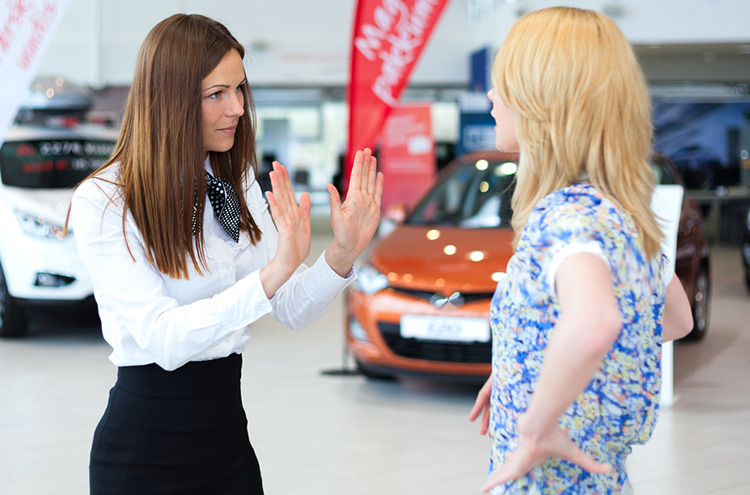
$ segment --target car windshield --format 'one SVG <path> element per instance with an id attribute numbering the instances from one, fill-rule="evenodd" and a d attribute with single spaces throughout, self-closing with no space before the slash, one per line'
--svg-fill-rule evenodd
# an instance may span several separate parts
<path id="1" fill-rule="evenodd" d="M 16 187 L 40 189 L 53 188 L 72 188 L 105 163 L 114 150 L 115 141 L 101 140 L 69 139 L 71 140 L 35 140 L 6 142 L 0 149 L 0 174 L 3 184 Z"/>
<path id="2" fill-rule="evenodd" d="M 480 159 L 461 162 L 446 175 L 442 176 L 438 182 L 415 208 L 405 221 L 406 224 L 429 225 L 447 225 L 474 228 L 509 227 L 512 215 L 511 201 L 517 164 L 514 162 Z"/>

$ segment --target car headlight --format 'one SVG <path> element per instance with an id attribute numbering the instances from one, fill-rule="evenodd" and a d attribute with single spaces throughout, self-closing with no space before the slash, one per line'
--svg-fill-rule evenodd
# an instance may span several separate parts
<path id="1" fill-rule="evenodd" d="M 352 337 L 357 340 L 364 343 L 369 343 L 370 341 L 364 328 L 354 317 L 350 317 L 349 322 L 349 332 Z"/>
<path id="2" fill-rule="evenodd" d="M 39 237 L 51 239 L 63 239 L 64 228 L 54 223 L 47 220 L 42 215 L 34 215 L 20 210 L 16 210 L 15 215 L 22 229 L 28 234 L 35 237 Z"/>
<path id="3" fill-rule="evenodd" d="M 371 295 L 389 286 L 388 278 L 369 263 L 358 263 L 356 268 L 357 272 L 357 278 L 353 284 L 354 288 L 368 295 Z"/>

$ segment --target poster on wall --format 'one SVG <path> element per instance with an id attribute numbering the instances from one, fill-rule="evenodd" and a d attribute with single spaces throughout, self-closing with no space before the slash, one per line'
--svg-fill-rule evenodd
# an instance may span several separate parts
<path id="1" fill-rule="evenodd" d="M 458 152 L 463 153 L 496 149 L 495 142 L 496 136 L 494 119 L 490 114 L 491 104 L 485 92 L 475 91 L 468 91 L 461 94 L 459 98 L 460 119 L 459 126 Z"/>
<path id="2" fill-rule="evenodd" d="M 42 55 L 58 25 L 61 17 L 69 4 L 69 0 L 8 0 L 0 4 L 0 145 L 1 145 L 8 127 L 12 124 L 21 101 L 35 74 Z"/>
<path id="3" fill-rule="evenodd" d="M 412 206 L 434 181 L 436 172 L 435 145 L 431 125 L 431 112 L 429 104 L 410 104 L 394 108 L 385 123 L 381 139 L 381 146 L 379 152 L 379 166 L 384 175 L 385 181 L 382 202 L 382 206 L 384 210 L 391 205 L 400 204 L 408 208 Z"/>

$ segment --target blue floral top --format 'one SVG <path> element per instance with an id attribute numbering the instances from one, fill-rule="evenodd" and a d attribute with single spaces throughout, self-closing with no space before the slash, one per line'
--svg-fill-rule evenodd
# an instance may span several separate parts
<path id="1" fill-rule="evenodd" d="M 507 265 L 507 277 L 498 284 L 492 303 L 491 320 L 493 335 L 493 375 L 491 425 L 493 443 L 489 470 L 494 471 L 517 445 L 517 420 L 527 408 L 541 368 L 545 350 L 560 310 L 554 287 L 554 271 L 565 256 L 583 251 L 600 255 L 610 267 L 614 289 L 623 318 L 622 332 L 591 382 L 561 418 L 560 424 L 583 450 L 597 460 L 613 466 L 607 474 L 594 475 L 569 462 L 554 458 L 536 468 L 526 477 L 498 488 L 491 493 L 590 494 L 616 494 L 632 492 L 625 470 L 625 459 L 634 444 L 644 443 L 651 435 L 657 416 L 660 386 L 661 327 L 664 299 L 664 281 L 668 266 L 665 255 L 650 261 L 646 259 L 631 216 L 588 184 L 581 183 L 549 194 L 534 209 L 524 229 L 516 252 Z"/>

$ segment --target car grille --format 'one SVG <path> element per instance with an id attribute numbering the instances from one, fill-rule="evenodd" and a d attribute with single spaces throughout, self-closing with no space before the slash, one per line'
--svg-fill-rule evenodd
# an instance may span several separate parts
<path id="1" fill-rule="evenodd" d="M 378 327 L 387 345 L 392 352 L 402 357 L 440 362 L 467 363 L 491 363 L 491 343 L 477 343 L 451 342 L 405 338 L 400 335 L 400 325 L 396 323 L 378 322 Z"/>
<path id="2" fill-rule="evenodd" d="M 400 293 L 413 298 L 428 301 L 435 295 L 435 292 L 414 290 L 397 287 L 391 287 L 393 291 Z M 462 293 L 461 294 L 463 298 L 464 304 L 477 301 L 487 300 L 491 300 L 494 294 L 493 292 L 483 293 Z"/>

